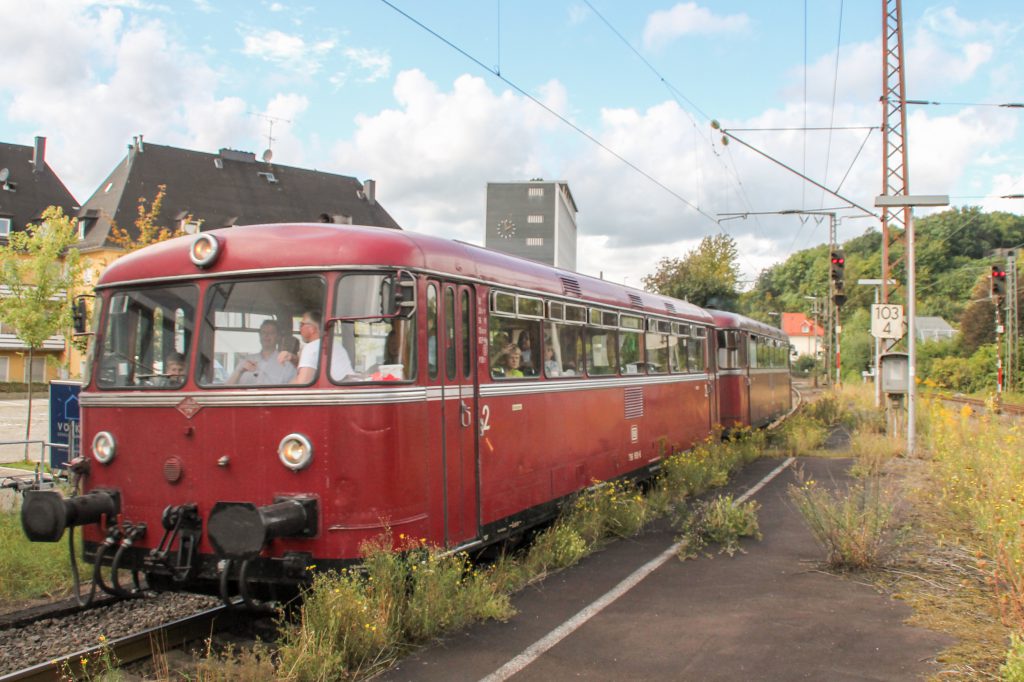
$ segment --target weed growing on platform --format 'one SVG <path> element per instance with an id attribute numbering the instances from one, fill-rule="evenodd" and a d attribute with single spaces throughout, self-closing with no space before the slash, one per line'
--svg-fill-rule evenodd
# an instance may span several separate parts
<path id="1" fill-rule="evenodd" d="M 895 524 L 895 503 L 883 489 L 879 479 L 874 478 L 855 483 L 844 491 L 831 491 L 819 486 L 813 479 L 806 479 L 798 472 L 799 485 L 791 485 L 788 490 L 789 496 L 799 510 L 816 540 L 826 552 L 826 562 L 830 568 L 862 570 L 884 566 L 892 560 L 899 548 L 903 534 Z"/>
<path id="2" fill-rule="evenodd" d="M 477 620 L 492 618 L 505 619 L 513 613 L 507 595 L 498 591 L 488 572 L 472 567 L 464 553 L 448 553 L 405 538 L 400 538 L 400 551 L 392 551 L 392 537 L 385 535 L 363 546 L 364 562 L 360 569 L 318 574 L 306 594 L 299 622 L 283 626 L 278 675 L 299 681 L 361 679 L 387 667 L 412 644 L 424 641 Z"/>
<path id="3" fill-rule="evenodd" d="M 753 537 L 760 540 L 761 536 L 757 519 L 758 502 L 752 500 L 742 503 L 735 502 L 731 496 L 720 496 L 711 500 L 698 502 L 689 508 L 679 510 L 674 521 L 674 526 L 681 531 L 679 555 L 680 559 L 696 558 L 708 544 L 718 544 L 720 553 L 726 553 L 730 556 L 741 550 L 739 542 L 742 537 Z"/>
<path id="4" fill-rule="evenodd" d="M 891 437 L 885 434 L 863 429 L 856 432 L 851 439 L 850 453 L 855 457 L 855 461 L 850 470 L 851 474 L 860 478 L 869 477 L 877 477 L 882 475 L 885 465 L 894 458 L 903 455 L 905 451 L 905 441 Z"/>
<path id="5" fill-rule="evenodd" d="M 67 539 L 57 543 L 32 543 L 25 537 L 18 513 L 0 513 L 0 602 L 4 603 L 46 596 L 66 594 L 70 588 L 71 580 Z"/>
<path id="6" fill-rule="evenodd" d="M 790 418 L 778 431 L 773 440 L 773 445 L 784 454 L 791 456 L 807 455 L 820 448 L 827 439 L 829 430 L 825 423 L 810 414 L 800 413 Z"/>

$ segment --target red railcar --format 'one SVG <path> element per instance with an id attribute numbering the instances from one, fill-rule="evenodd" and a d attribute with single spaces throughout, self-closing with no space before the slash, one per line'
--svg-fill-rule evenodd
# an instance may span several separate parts
<path id="1" fill-rule="evenodd" d="M 791 377 L 789 366 L 790 348 L 788 337 L 779 329 L 735 313 L 709 309 L 716 328 L 715 341 L 715 358 L 718 382 L 718 409 L 720 422 L 726 428 L 765 426 L 792 410 Z"/>
<path id="2" fill-rule="evenodd" d="M 308 566 L 331 567 L 357 560 L 361 543 L 386 531 L 447 547 L 472 548 L 496 542 L 554 515 L 562 502 L 594 482 L 653 473 L 668 446 L 686 448 L 712 434 L 720 404 L 732 409 L 714 384 L 712 315 L 690 304 L 460 243 L 395 230 L 322 224 L 291 224 L 239 227 L 171 240 L 123 257 L 108 268 L 97 286 L 93 343 L 81 399 L 83 439 L 92 451 L 76 465 L 83 493 L 69 500 L 49 491 L 27 497 L 22 522 L 33 540 L 56 540 L 68 525 L 83 525 L 88 559 L 148 575 L 150 582 L 186 587 L 219 583 L 226 598 L 229 585 L 300 580 Z M 294 346 L 300 334 L 306 343 L 300 354 Z"/>

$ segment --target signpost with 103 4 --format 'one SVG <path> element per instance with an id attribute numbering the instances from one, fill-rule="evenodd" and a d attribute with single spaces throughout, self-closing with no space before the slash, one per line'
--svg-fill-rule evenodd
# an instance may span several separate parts
<path id="1" fill-rule="evenodd" d="M 904 337 L 904 311 L 902 305 L 892 304 L 872 304 L 871 309 L 871 333 L 875 338 L 898 339 Z"/>

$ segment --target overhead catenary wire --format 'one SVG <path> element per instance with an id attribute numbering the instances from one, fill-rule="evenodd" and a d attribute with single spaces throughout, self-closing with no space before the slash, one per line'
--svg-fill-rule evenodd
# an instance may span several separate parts
<path id="1" fill-rule="evenodd" d="M 501 74 L 494 68 L 490 67 L 453 42 L 420 21 L 388 0 L 379 0 L 384 4 L 477 65 L 477 66 L 491 74 L 575 131 L 643 177 L 695 211 L 714 224 L 725 236 L 730 236 L 711 214 L 663 183 L 641 168 L 553 109 L 507 77 Z"/>
<path id="2" fill-rule="evenodd" d="M 693 101 L 684 94 L 647 59 L 636 48 L 589 0 L 583 0 L 587 6 L 605 25 L 655 76 L 664 86 L 680 106 L 681 110 L 689 117 L 696 134 L 700 135 L 697 123 L 683 103 L 687 104 L 703 117 L 707 121 L 711 121 L 710 116 L 705 112 Z M 706 138 L 715 157 L 721 164 L 724 171 L 734 179 L 738 188 L 738 195 L 741 202 L 749 209 L 752 205 L 746 192 L 746 188 L 740 177 L 735 161 L 730 153 L 728 157 L 729 163 L 725 162 L 715 150 L 712 137 L 709 133 Z M 754 222 L 756 235 L 762 237 L 760 221 L 756 218 Z M 698 172 L 698 185 L 702 174 Z M 695 159 L 697 154 L 695 145 Z"/>

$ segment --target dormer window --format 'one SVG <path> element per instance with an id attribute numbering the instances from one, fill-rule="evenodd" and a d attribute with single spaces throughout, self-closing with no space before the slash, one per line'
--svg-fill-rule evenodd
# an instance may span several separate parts
<path id="1" fill-rule="evenodd" d="M 809 334 L 810 332 L 810 327 L 806 323 L 804 324 L 803 324 L 801 329 L 803 334 Z"/>
<path id="2" fill-rule="evenodd" d="M 91 227 L 95 220 L 94 218 L 80 218 L 78 222 L 78 236 L 79 240 L 84 239 L 88 231 Z"/>

